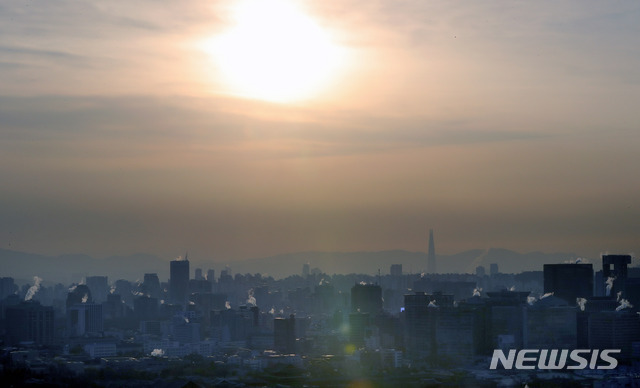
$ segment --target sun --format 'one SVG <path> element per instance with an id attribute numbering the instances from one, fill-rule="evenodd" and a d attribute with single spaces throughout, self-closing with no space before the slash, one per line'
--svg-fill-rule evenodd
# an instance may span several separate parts
<path id="1" fill-rule="evenodd" d="M 277 102 L 291 102 L 311 97 L 327 87 L 338 68 L 342 58 L 341 49 L 332 43 L 327 33 L 321 28 L 306 14 L 292 3 L 282 0 L 245 0 L 234 5 L 233 26 L 227 31 L 205 42 L 204 48 L 216 65 L 224 85 L 232 93 L 251 98 Z"/>

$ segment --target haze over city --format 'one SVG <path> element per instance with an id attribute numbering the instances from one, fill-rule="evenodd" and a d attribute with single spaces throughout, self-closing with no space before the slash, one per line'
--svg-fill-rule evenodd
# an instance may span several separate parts
<path id="1" fill-rule="evenodd" d="M 467 249 L 497 247 L 520 251 L 568 252 L 597 260 L 603 252 L 630 253 L 640 252 L 640 180 L 636 169 L 640 162 L 640 71 L 640 7 L 638 3 L 583 2 L 479 3 L 363 1 L 322 1 L 207 2 L 190 0 L 177 2 L 115 1 L 4 2 L 0 13 L 0 248 L 49 255 L 83 253 L 98 257 L 144 252 L 172 259 L 188 250 L 193 257 L 221 262 L 301 251 L 375 251 L 397 249 L 426 252 L 428 229 L 435 229 L 438 254 L 454 254 Z"/>

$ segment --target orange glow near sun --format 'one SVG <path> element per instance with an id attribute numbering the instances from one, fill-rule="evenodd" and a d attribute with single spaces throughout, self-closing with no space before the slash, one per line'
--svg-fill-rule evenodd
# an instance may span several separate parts
<path id="1" fill-rule="evenodd" d="M 228 92 L 246 97 L 276 102 L 291 102 L 309 98 L 328 86 L 343 61 L 343 50 L 331 42 L 326 31 L 321 28 L 306 14 L 292 3 L 282 0 L 244 0 L 233 7 L 233 24 L 230 29 L 204 43 L 204 49 L 216 64 L 223 83 Z"/>

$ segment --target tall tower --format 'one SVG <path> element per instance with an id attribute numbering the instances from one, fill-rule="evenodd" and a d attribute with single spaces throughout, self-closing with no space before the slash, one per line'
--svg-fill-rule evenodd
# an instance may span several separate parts
<path id="1" fill-rule="evenodd" d="M 189 270 L 189 261 L 186 259 L 170 261 L 170 270 L 169 289 L 171 302 L 179 304 L 184 304 L 187 299 L 187 295 L 190 271 Z"/>
<path id="2" fill-rule="evenodd" d="M 433 230 L 431 229 L 430 228 L 429 233 L 428 253 L 427 260 L 427 272 L 431 274 L 435 274 L 436 272 L 436 263 L 435 248 L 434 243 Z"/>

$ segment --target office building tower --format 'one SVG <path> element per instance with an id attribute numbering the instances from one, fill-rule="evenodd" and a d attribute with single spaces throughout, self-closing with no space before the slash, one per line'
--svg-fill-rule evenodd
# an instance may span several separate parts
<path id="1" fill-rule="evenodd" d="M 54 332 L 54 314 L 53 307 L 49 306 L 42 306 L 38 301 L 30 300 L 6 308 L 6 341 L 8 345 L 14 346 L 22 342 L 32 342 L 38 345 L 52 345 Z"/>
<path id="2" fill-rule="evenodd" d="M 632 343 L 640 340 L 640 319 L 636 313 L 626 309 L 621 311 L 603 311 L 590 314 L 588 320 L 588 334 L 589 348 L 594 349 L 621 349 L 621 353 L 615 357 L 621 359 L 629 359 L 632 354 Z"/>
<path id="3" fill-rule="evenodd" d="M 194 279 L 197 280 L 205 280 L 203 276 L 203 272 L 201 268 L 196 268 L 195 270 L 195 274 Z"/>
<path id="4" fill-rule="evenodd" d="M 371 315 L 367 313 L 356 312 L 349 314 L 349 340 L 350 344 L 354 345 L 358 348 L 363 346 L 365 343 L 365 338 L 370 337 L 371 335 Z"/>
<path id="5" fill-rule="evenodd" d="M 207 276 L 206 280 L 213 284 L 214 282 L 215 284 L 215 270 L 211 269 L 210 268 L 207 272 Z"/>
<path id="6" fill-rule="evenodd" d="M 91 294 L 94 302 L 99 303 L 105 302 L 110 289 L 108 284 L 108 280 L 107 276 L 90 276 L 86 278 L 86 283 L 87 287 L 91 290 Z"/>
<path id="7" fill-rule="evenodd" d="M 498 274 L 499 274 L 499 270 L 498 265 L 497 263 L 491 263 L 490 266 L 490 276 L 494 276 Z"/>
<path id="8" fill-rule="evenodd" d="M 431 229 L 430 228 L 429 233 L 428 253 L 427 258 L 427 272 L 431 274 L 435 274 L 436 272 L 436 263 L 435 248 L 434 243 L 433 230 Z"/>
<path id="9" fill-rule="evenodd" d="M 408 352 L 410 358 L 418 359 L 427 358 L 434 359 L 436 355 L 436 339 L 437 305 L 432 302 L 431 296 L 421 292 L 417 292 L 413 294 L 404 295 L 405 332 L 405 346 Z"/>
<path id="10" fill-rule="evenodd" d="M 542 298 L 527 308 L 524 323 L 523 346 L 527 348 L 542 349 L 573 349 L 577 347 L 578 328 L 577 315 L 579 309 L 575 307 L 575 302 L 570 304 L 565 299 L 553 295 Z"/>
<path id="11" fill-rule="evenodd" d="M 156 273 L 145 273 L 143 280 L 143 285 L 144 293 L 152 297 L 157 298 L 161 297 L 161 288 L 159 278 Z"/>
<path id="12" fill-rule="evenodd" d="M 14 279 L 10 277 L 3 277 L 1 278 L 0 279 L 0 300 L 1 300 L 10 295 L 14 294 L 17 290 L 17 288 L 14 282 Z"/>
<path id="13" fill-rule="evenodd" d="M 392 264 L 390 267 L 390 275 L 393 276 L 402 276 L 402 264 Z"/>
<path id="14" fill-rule="evenodd" d="M 296 352 L 295 345 L 296 341 L 295 328 L 295 317 L 292 313 L 289 318 L 274 318 L 274 346 L 277 351 L 284 354 L 292 354 Z"/>
<path id="15" fill-rule="evenodd" d="M 305 278 L 309 276 L 310 272 L 310 264 L 308 263 L 304 263 L 302 269 L 302 277 Z"/>
<path id="16" fill-rule="evenodd" d="M 543 266 L 544 272 L 544 293 L 553 293 L 555 297 L 560 298 L 567 302 L 569 306 L 575 306 L 577 298 L 583 298 L 587 299 L 593 297 L 593 271 L 592 264 L 546 264 Z"/>
<path id="17" fill-rule="evenodd" d="M 351 311 L 353 312 L 368 313 L 374 316 L 382 312 L 382 290 L 379 285 L 369 284 L 355 284 L 351 290 Z"/>
<path id="18" fill-rule="evenodd" d="M 170 276 L 169 287 L 170 299 L 172 303 L 182 304 L 186 303 L 189 284 L 189 261 L 185 259 L 183 260 L 175 260 L 170 262 Z"/>
<path id="19" fill-rule="evenodd" d="M 101 304 L 89 303 L 81 303 L 71 306 L 68 310 L 68 320 L 69 336 L 97 335 L 103 331 L 103 313 Z"/>

